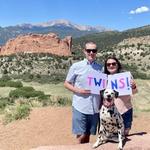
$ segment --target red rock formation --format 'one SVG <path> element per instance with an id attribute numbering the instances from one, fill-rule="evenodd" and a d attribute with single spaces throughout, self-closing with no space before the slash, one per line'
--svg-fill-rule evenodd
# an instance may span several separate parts
<path id="1" fill-rule="evenodd" d="M 67 36 L 66 38 L 62 39 L 58 38 L 57 34 L 53 33 L 48 33 L 50 34 L 35 34 L 19 35 L 17 38 L 9 40 L 5 45 L 1 47 L 0 51 L 0 55 L 8 55 L 21 52 L 28 53 L 49 53 L 58 55 L 63 56 L 67 56 L 71 55 L 71 50 L 72 40 L 71 36 Z"/>

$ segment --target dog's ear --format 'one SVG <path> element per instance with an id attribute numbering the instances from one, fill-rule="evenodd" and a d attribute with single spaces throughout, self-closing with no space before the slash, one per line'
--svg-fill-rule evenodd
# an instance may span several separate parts
<path id="1" fill-rule="evenodd" d="M 103 90 L 101 90 L 100 93 L 100 101 L 101 99 L 100 103 L 99 108 L 100 110 L 103 103 L 103 98 L 104 100 L 103 96 L 104 98 L 104 93 L 105 89 Z"/>
<path id="2" fill-rule="evenodd" d="M 115 90 L 114 89 L 115 94 L 115 98 L 118 98 L 119 94 L 119 92 Z"/>
<path id="3" fill-rule="evenodd" d="M 105 89 L 104 89 L 100 91 L 100 95 L 103 99 L 104 96 L 104 93 Z"/>

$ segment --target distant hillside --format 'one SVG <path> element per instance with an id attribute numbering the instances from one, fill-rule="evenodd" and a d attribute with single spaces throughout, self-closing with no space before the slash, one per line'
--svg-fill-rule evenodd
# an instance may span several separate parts
<path id="1" fill-rule="evenodd" d="M 74 52 L 75 51 L 82 49 L 82 47 L 86 41 L 92 41 L 96 42 L 98 46 L 100 51 L 105 51 L 112 49 L 113 46 L 117 45 L 117 44 L 125 39 L 134 37 L 138 37 L 143 36 L 150 35 L 150 25 L 149 25 L 147 26 L 146 26 L 138 28 L 127 30 L 122 32 L 114 31 L 109 31 L 98 33 L 88 35 L 80 37 L 81 38 L 75 38 L 73 42 L 74 43 L 73 48 Z"/>
<path id="2" fill-rule="evenodd" d="M 125 39 L 116 45 L 113 49 L 113 53 L 115 53 L 117 57 L 119 57 L 122 62 L 127 66 L 135 66 L 133 67 L 141 72 L 148 74 L 150 74 L 150 35 L 146 36 L 136 37 Z"/>
<path id="3" fill-rule="evenodd" d="M 42 54 L 34 53 L 36 54 L 28 53 L 17 53 L 19 54 L 8 56 L 1 56 L 0 59 L 0 76 L 7 75 L 13 78 L 17 79 L 21 79 L 27 81 L 34 81 L 42 83 L 57 82 L 64 81 L 65 78 L 69 68 L 73 63 L 82 59 L 83 59 L 83 57 L 71 56 L 68 57 L 64 56 L 60 56 L 49 54 L 40 53 Z M 127 70 L 131 71 L 135 78 L 150 79 L 150 73 L 147 69 L 150 66 L 145 66 L 148 67 L 144 70 L 142 66 L 146 64 L 141 62 L 143 57 L 142 54 L 140 58 L 134 59 L 134 53 L 131 55 L 133 55 L 130 60 L 131 61 L 126 60 L 130 57 L 130 53 L 124 54 L 123 55 L 118 53 L 117 55 L 120 59 L 123 64 L 123 65 Z M 99 55 L 98 53 L 97 61 L 102 63 L 107 56 L 111 54 L 107 53 L 100 53 Z M 140 65 L 136 64 L 136 61 L 139 62 Z M 148 65 L 150 64 L 148 60 Z"/>
<path id="4" fill-rule="evenodd" d="M 98 51 L 100 59 L 103 61 L 105 58 L 113 54 L 117 56 L 124 65 L 124 68 L 129 70 L 133 72 L 134 76 L 140 76 L 144 78 L 146 74 L 150 75 L 150 30 L 150 26 L 146 26 L 138 28 L 124 31 L 124 32 L 111 31 L 105 32 L 89 35 L 83 37 L 77 38 L 73 40 L 73 51 L 76 56 L 80 56 L 84 53 L 82 53 L 83 45 L 88 41 L 93 41 L 97 43 L 99 51 Z M 141 73 L 143 74 L 139 74 L 139 72 Z"/>
<path id="5" fill-rule="evenodd" d="M 21 78 L 22 80 L 29 81 L 35 80 L 36 81 L 47 83 L 51 81 L 52 82 L 56 82 L 63 81 L 68 71 L 69 67 L 73 62 L 73 61 L 71 57 L 61 56 L 62 57 L 55 55 L 42 53 L 38 54 L 40 53 L 31 54 L 33 53 L 20 53 L 16 54 L 8 56 L 0 56 L 0 76 L 7 75 L 16 79 Z"/>
<path id="6" fill-rule="evenodd" d="M 73 62 L 81 60 L 83 57 L 82 49 L 85 42 L 89 41 L 93 41 L 97 43 L 99 51 L 98 52 L 98 62 L 103 62 L 108 56 L 112 55 L 116 55 L 120 60 L 123 64 L 124 68 L 132 72 L 133 76 L 137 78 L 150 79 L 150 26 L 145 26 L 139 28 L 127 30 L 122 32 L 114 31 L 110 31 L 92 34 L 88 35 L 78 38 L 73 38 L 73 42 L 72 47 L 73 55 L 69 57 L 59 57 L 55 55 L 43 54 L 18 54 L 7 57 L 0 57 L 0 71 L 1 75 L 5 74 L 14 76 L 18 78 L 17 76 L 27 76 L 32 79 L 35 75 L 39 79 L 44 79 L 43 75 L 44 76 L 48 76 L 46 80 L 51 79 L 48 77 L 59 77 L 64 78 L 70 66 Z M 29 30 L 29 25 L 28 28 Z"/>
<path id="7" fill-rule="evenodd" d="M 0 27 L 0 45 L 3 45 L 7 41 L 12 38 L 16 37 L 21 34 L 35 33 L 42 34 L 46 34 L 50 32 L 52 32 L 57 34 L 62 38 L 64 38 L 66 36 L 78 37 L 83 36 L 89 34 L 96 33 L 104 31 L 106 31 L 111 30 L 103 27 L 99 27 L 83 26 L 76 24 L 70 22 L 66 20 L 54 20 L 56 21 L 45 22 L 47 23 L 33 24 L 25 24 L 13 26 L 5 27 Z"/>

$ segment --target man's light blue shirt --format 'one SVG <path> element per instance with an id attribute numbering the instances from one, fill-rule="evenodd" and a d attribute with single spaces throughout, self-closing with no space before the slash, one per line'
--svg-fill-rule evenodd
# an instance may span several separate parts
<path id="1" fill-rule="evenodd" d="M 84 89 L 86 89 L 87 75 L 93 72 L 94 71 L 102 72 L 102 65 L 96 63 L 95 61 L 91 63 L 86 59 L 83 59 L 85 60 L 73 64 L 70 68 L 68 74 L 66 78 L 66 82 L 67 81 L 71 83 L 76 87 Z M 73 98 L 72 106 L 77 110 L 82 113 L 87 114 L 94 114 L 99 112 L 100 100 L 100 95 L 90 94 L 84 94 L 74 93 Z"/>

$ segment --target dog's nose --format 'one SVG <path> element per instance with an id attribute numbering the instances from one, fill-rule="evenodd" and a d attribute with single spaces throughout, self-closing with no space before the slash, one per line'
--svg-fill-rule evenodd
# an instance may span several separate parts
<path id="1" fill-rule="evenodd" d="M 108 98 L 112 97 L 110 96 L 112 95 L 107 95 Z"/>

